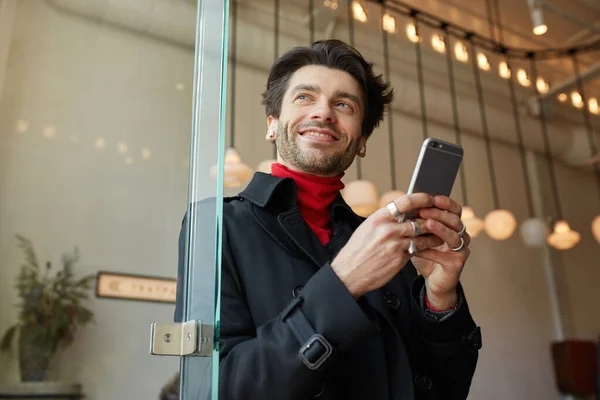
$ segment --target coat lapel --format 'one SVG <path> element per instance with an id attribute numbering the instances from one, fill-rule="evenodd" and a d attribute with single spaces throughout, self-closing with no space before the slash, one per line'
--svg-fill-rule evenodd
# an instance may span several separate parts
<path id="1" fill-rule="evenodd" d="M 297 207 L 279 215 L 278 220 L 281 226 L 285 232 L 302 252 L 306 256 L 315 263 L 318 268 L 330 261 L 329 255 L 317 237 L 304 220 Z"/>

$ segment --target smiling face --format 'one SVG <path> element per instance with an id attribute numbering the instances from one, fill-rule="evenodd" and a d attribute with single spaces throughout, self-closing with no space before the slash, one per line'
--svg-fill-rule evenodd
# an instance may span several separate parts
<path id="1" fill-rule="evenodd" d="M 282 100 L 281 111 L 278 119 L 270 115 L 267 121 L 270 129 L 276 131 L 276 141 L 278 152 L 278 162 L 293 170 L 321 176 L 337 176 L 346 170 L 352 163 L 360 148 L 365 145 L 367 137 L 362 135 L 362 124 L 364 116 L 364 99 L 358 82 L 349 74 L 343 71 L 322 66 L 310 65 L 298 69 L 292 76 Z"/>

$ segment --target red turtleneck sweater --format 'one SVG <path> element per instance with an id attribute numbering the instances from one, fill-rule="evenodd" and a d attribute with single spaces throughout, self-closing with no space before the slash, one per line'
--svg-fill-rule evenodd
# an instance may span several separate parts
<path id="1" fill-rule="evenodd" d="M 335 177 L 321 177 L 291 170 L 279 163 L 273 163 L 271 169 L 272 175 L 281 178 L 292 178 L 296 183 L 298 194 L 298 200 L 299 210 L 304 219 L 324 246 L 330 239 L 333 231 L 330 221 L 330 206 L 338 194 L 344 187 L 341 179 L 343 175 Z"/>

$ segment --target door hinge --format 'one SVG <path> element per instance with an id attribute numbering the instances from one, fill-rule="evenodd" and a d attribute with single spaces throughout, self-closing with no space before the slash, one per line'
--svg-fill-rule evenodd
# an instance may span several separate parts
<path id="1" fill-rule="evenodd" d="M 153 322 L 151 326 L 151 344 L 150 352 L 153 355 L 170 356 L 179 356 L 192 355 L 204 357 L 211 357 L 213 349 L 213 326 L 203 324 L 199 321 L 191 321 L 179 323 L 163 323 Z"/>

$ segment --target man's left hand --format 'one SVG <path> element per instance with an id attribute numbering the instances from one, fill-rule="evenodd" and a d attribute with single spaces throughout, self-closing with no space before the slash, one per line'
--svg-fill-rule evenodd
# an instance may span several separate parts
<path id="1" fill-rule="evenodd" d="M 434 206 L 430 208 L 420 209 L 419 216 L 424 219 L 429 231 L 443 240 L 444 244 L 438 248 L 425 250 L 417 253 L 411 260 L 417 270 L 425 279 L 427 299 L 431 306 L 443 310 L 451 309 L 457 304 L 457 295 L 456 288 L 466 261 L 470 254 L 470 238 L 466 231 L 462 237 L 465 246 L 459 251 L 453 251 L 452 248 L 458 248 L 461 244 L 461 238 L 459 234 L 463 227 L 460 217 L 463 209 L 460 204 L 446 196 L 435 196 Z"/>

